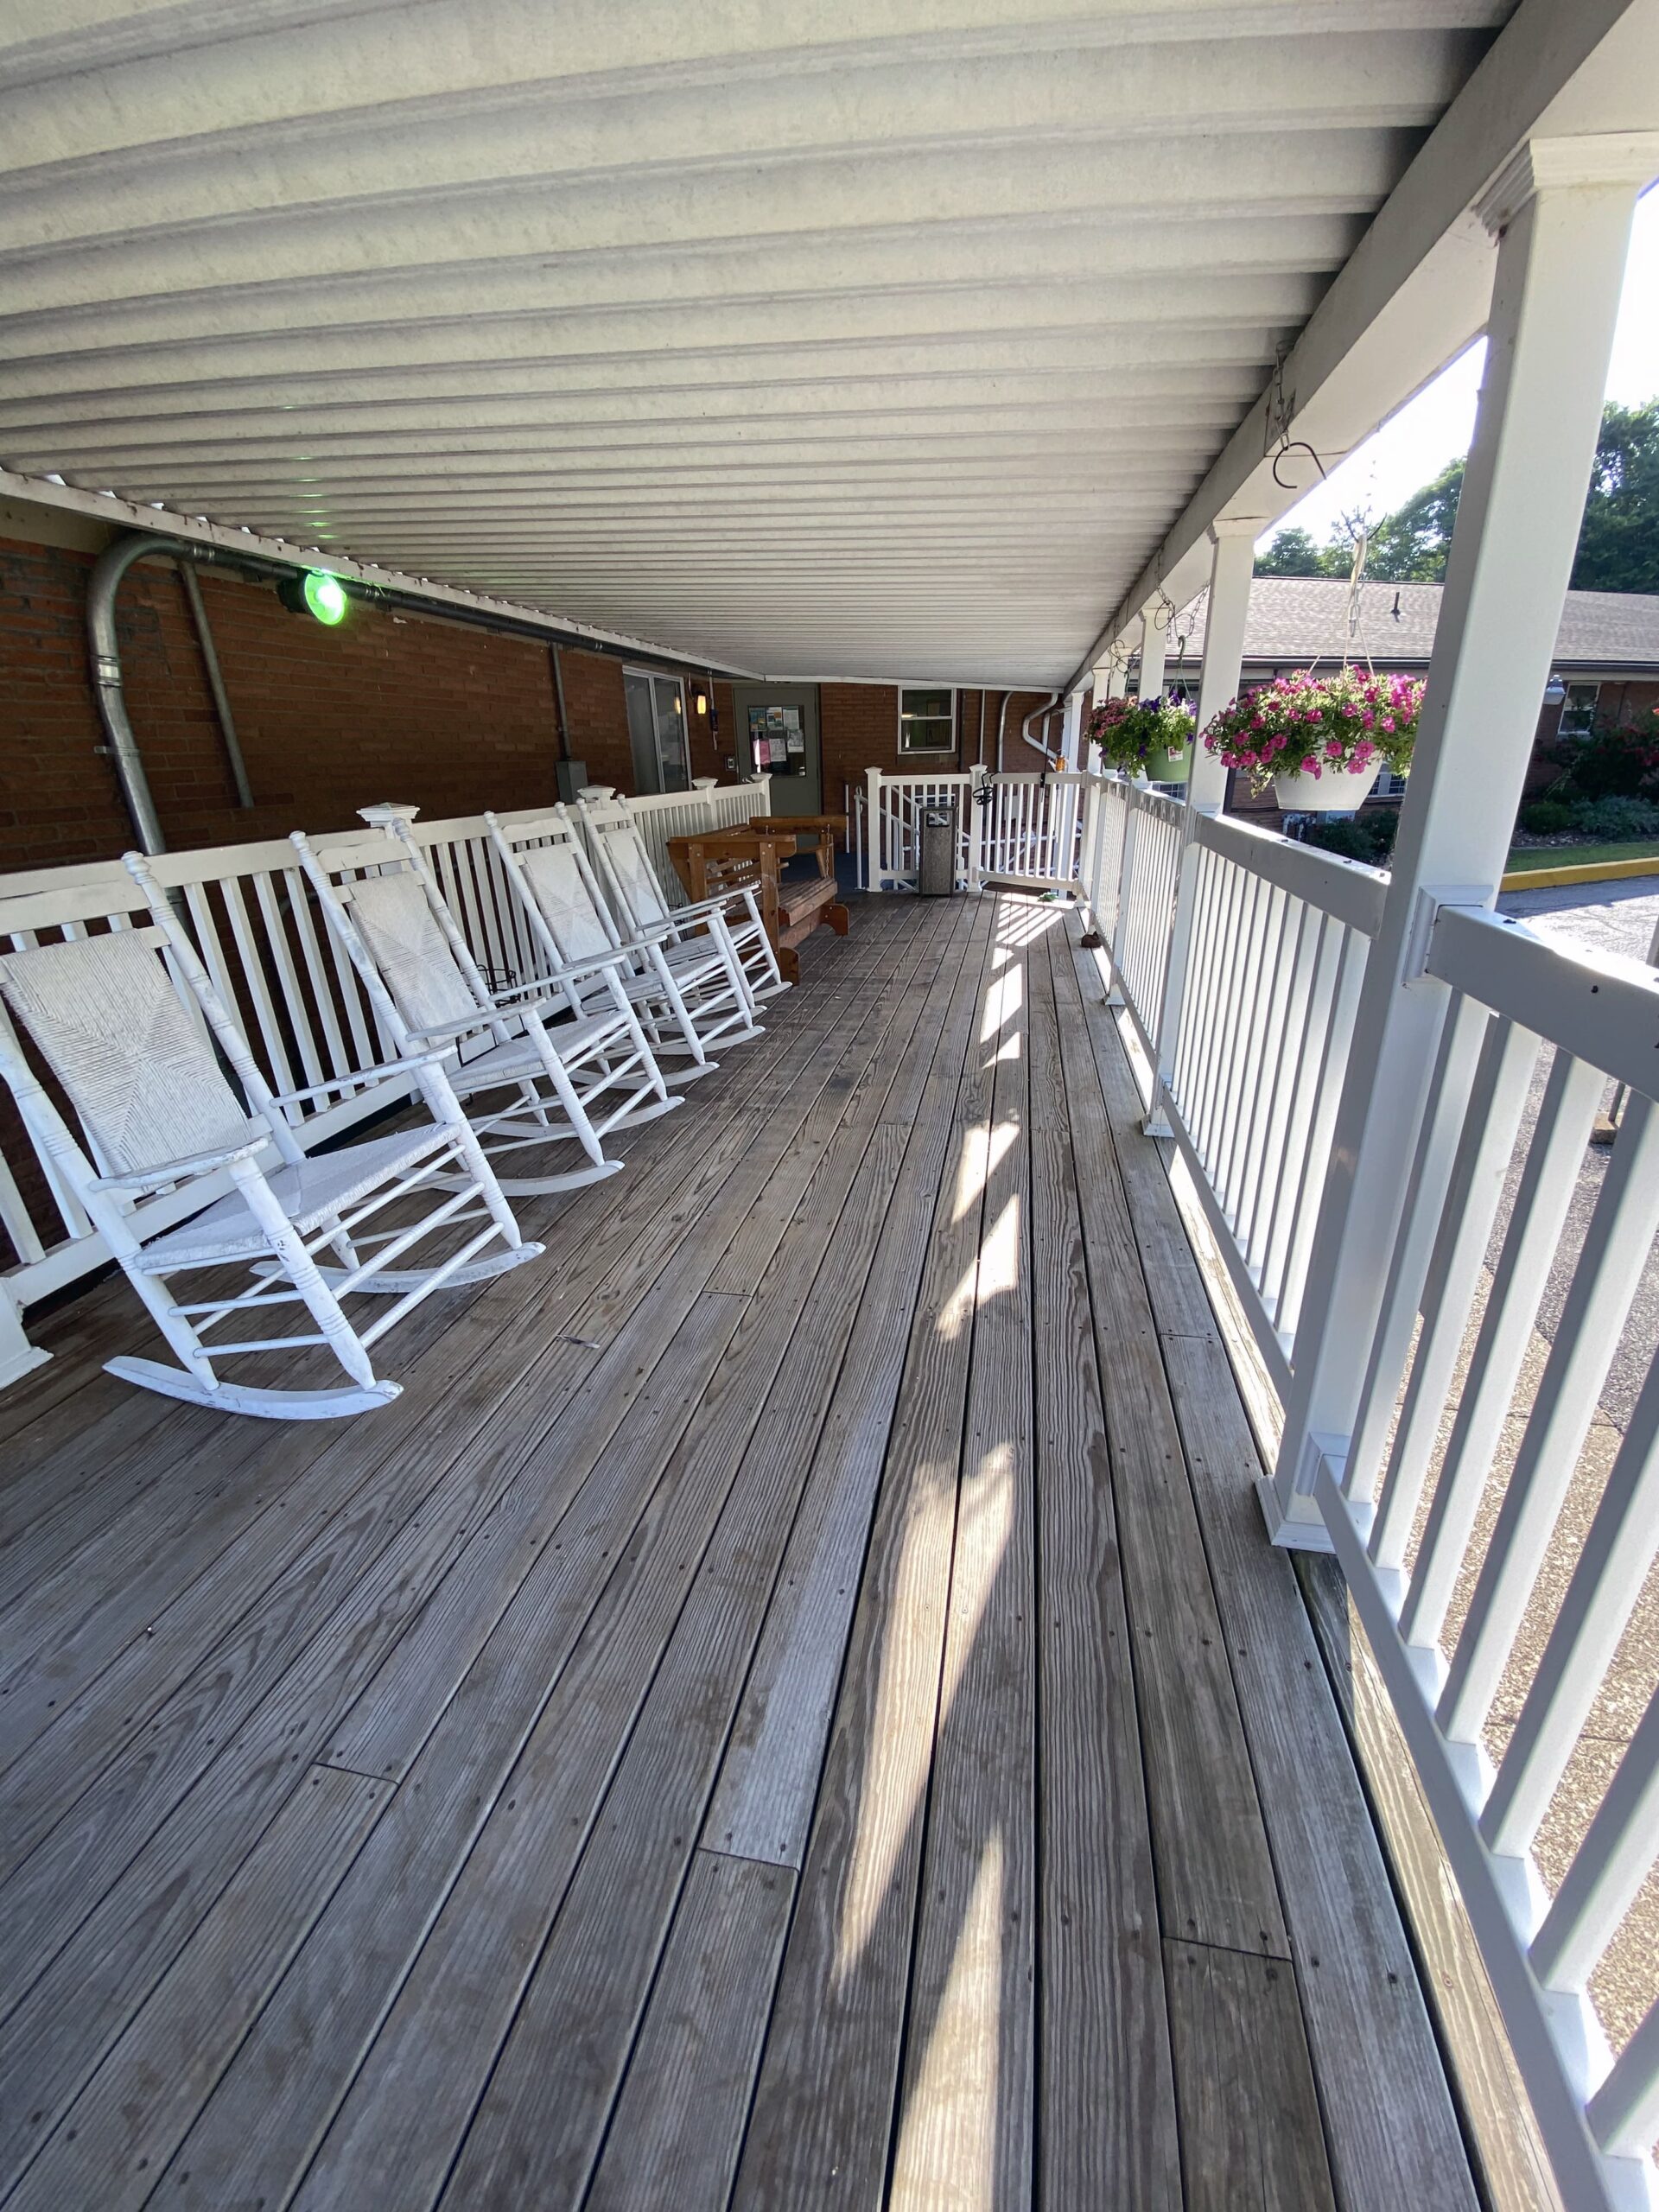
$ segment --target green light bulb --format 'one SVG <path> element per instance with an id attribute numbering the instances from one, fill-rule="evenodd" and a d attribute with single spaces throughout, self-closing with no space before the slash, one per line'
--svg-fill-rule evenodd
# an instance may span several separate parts
<path id="1" fill-rule="evenodd" d="M 342 621 L 347 611 L 348 599 L 343 586 L 335 576 L 323 571 L 309 571 L 304 577 L 303 592 L 306 606 L 317 620 L 332 627 Z"/>

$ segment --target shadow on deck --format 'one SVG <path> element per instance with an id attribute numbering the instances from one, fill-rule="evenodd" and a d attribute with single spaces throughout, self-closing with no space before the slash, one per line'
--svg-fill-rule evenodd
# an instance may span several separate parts
<path id="1" fill-rule="evenodd" d="M 124 1287 L 104 1285 L 48 1327 L 56 1359 L 3 1402 L 4 1774 L 0 1776 L 1 2182 L 16 2206 L 512 2208 L 1046 2207 L 1050 2212 L 1472 2206 L 1471 2178 L 1413 1962 L 1292 1567 L 1261 1534 L 1250 1432 L 1160 1162 L 1066 910 L 1009 899 L 864 903 L 850 939 L 807 948 L 804 982 L 677 1114 L 633 1135 L 627 1175 L 523 1217 L 550 1252 L 539 1267 L 421 1310 L 388 1362 L 409 1387 L 385 1411 L 337 1428 L 274 1428 L 137 1397 L 98 1368 L 143 1335 Z"/>

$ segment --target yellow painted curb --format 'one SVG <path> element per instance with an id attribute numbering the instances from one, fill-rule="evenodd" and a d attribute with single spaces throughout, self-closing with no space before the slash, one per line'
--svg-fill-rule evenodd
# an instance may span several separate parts
<path id="1" fill-rule="evenodd" d="M 1530 890 L 1616 880 L 1647 875 L 1659 875 L 1659 853 L 1628 860 L 1546 869 L 1518 871 L 1504 874 L 1499 887 L 1503 892 Z"/>

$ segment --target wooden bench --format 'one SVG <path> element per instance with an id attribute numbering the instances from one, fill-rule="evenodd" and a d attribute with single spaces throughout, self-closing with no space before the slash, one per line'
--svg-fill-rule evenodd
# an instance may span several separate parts
<path id="1" fill-rule="evenodd" d="M 755 889 L 767 933 L 785 981 L 798 982 L 799 963 L 795 948 L 821 925 L 845 936 L 849 925 L 849 910 L 840 902 L 835 873 L 835 838 L 846 834 L 847 817 L 839 814 L 804 817 L 752 817 L 747 829 L 671 836 L 667 842 L 671 858 L 689 897 L 696 902 L 747 886 Z M 810 875 L 785 879 L 783 865 L 796 854 L 800 836 L 812 836 L 817 872 Z"/>

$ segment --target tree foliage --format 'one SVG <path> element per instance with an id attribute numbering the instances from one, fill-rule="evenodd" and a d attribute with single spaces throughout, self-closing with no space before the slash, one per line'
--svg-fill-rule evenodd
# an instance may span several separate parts
<path id="1" fill-rule="evenodd" d="M 1332 574 L 1326 550 L 1317 545 L 1311 534 L 1304 529 L 1294 526 L 1281 530 L 1265 550 L 1255 556 L 1255 573 L 1259 575 L 1306 578 Z"/>
<path id="2" fill-rule="evenodd" d="M 1610 404 L 1605 410 L 1582 530 L 1571 580 L 1573 588 L 1659 594 L 1659 399 L 1631 408 Z"/>
<path id="3" fill-rule="evenodd" d="M 1659 594 L 1659 399 L 1628 408 L 1611 404 L 1605 407 L 1571 584 L 1576 589 Z M 1459 458 L 1374 527 L 1369 537 L 1365 575 L 1380 582 L 1442 582 L 1465 465 Z M 1258 575 L 1346 576 L 1353 550 L 1346 528 L 1337 524 L 1322 547 L 1300 526 L 1281 531 L 1255 565 Z"/>

